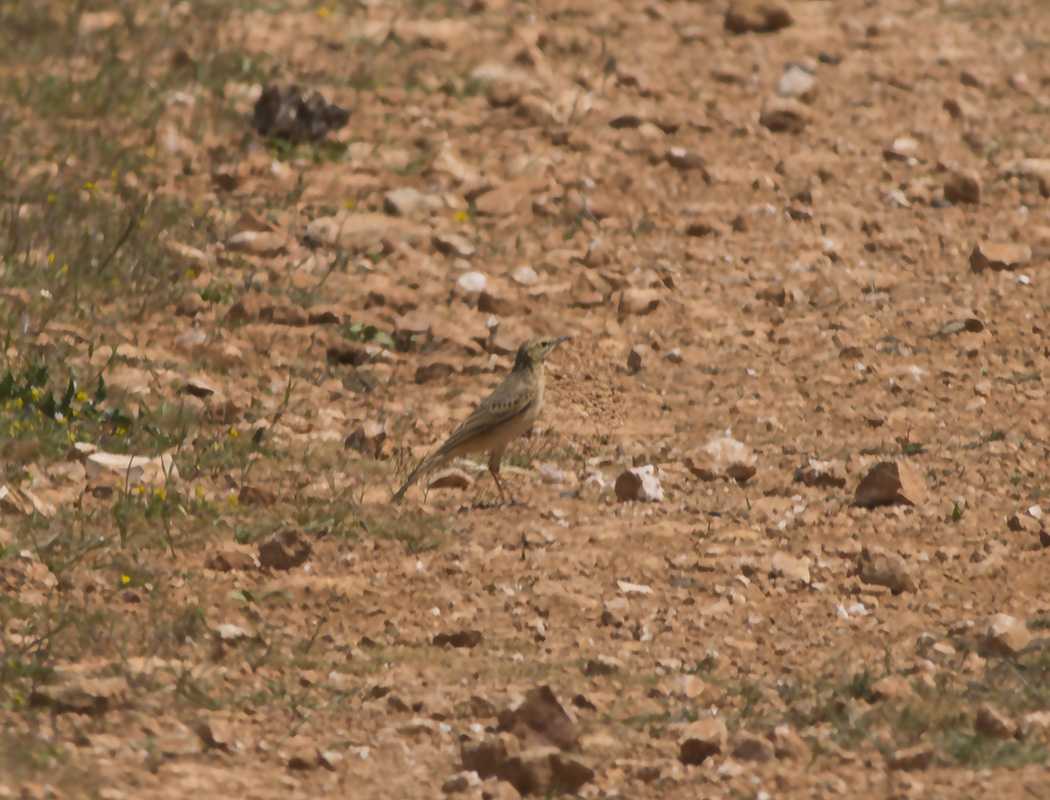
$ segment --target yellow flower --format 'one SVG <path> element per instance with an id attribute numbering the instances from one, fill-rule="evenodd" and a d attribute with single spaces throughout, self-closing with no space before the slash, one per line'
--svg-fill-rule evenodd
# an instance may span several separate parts
<path id="1" fill-rule="evenodd" d="M 49 193 L 47 196 L 47 203 L 54 204 L 57 200 L 57 194 L 53 193 Z"/>
<path id="2" fill-rule="evenodd" d="M 50 264 L 54 262 L 55 258 L 55 253 L 50 253 L 48 259 L 48 263 Z"/>
<path id="3" fill-rule="evenodd" d="M 153 493 L 154 497 L 158 498 L 162 501 L 166 499 L 166 495 L 164 490 L 160 488 L 154 488 Z"/>
<path id="4" fill-rule="evenodd" d="M 121 581 L 123 585 L 127 585 L 131 582 L 131 578 L 130 576 L 126 574 L 122 574 L 121 579 Z"/>
<path id="5" fill-rule="evenodd" d="M 31 394 L 34 400 L 39 400 L 40 396 L 40 393 L 38 389 L 34 388 L 31 390 Z"/>
<path id="6" fill-rule="evenodd" d="M 239 433 L 236 428 L 232 428 L 229 432 L 229 436 L 233 438 L 237 438 L 239 435 Z"/>
<path id="7" fill-rule="evenodd" d="M 83 391 L 79 391 L 76 395 L 76 400 L 80 402 L 85 402 L 88 398 L 87 394 Z"/>
<path id="8" fill-rule="evenodd" d="M 138 486 L 136 490 L 139 495 L 144 495 L 146 490 L 144 486 L 140 485 L 141 486 Z"/>
<path id="9" fill-rule="evenodd" d="M 353 198 L 349 198 L 344 201 L 344 208 L 347 210 L 352 210 L 356 205 L 356 200 Z"/>
<path id="10" fill-rule="evenodd" d="M 322 18 L 326 18 L 330 15 L 331 11 L 328 7 L 323 7 L 317 8 L 317 14 Z"/>
<path id="11" fill-rule="evenodd" d="M 455 214 L 455 219 L 460 222 L 465 222 L 468 220 L 469 216 L 466 210 L 461 210 Z"/>
<path id="12" fill-rule="evenodd" d="M 59 270 L 58 274 L 63 276 L 67 274 L 69 270 L 68 264 L 63 264 L 61 268 Z"/>
<path id="13" fill-rule="evenodd" d="M 186 274 L 189 279 L 192 279 L 196 277 L 196 273 L 194 269 L 190 268 L 191 269 L 188 269 Z"/>
<path id="14" fill-rule="evenodd" d="M 94 189 L 95 188 L 95 184 L 94 183 L 89 181 L 85 184 L 85 188 L 90 191 Z"/>

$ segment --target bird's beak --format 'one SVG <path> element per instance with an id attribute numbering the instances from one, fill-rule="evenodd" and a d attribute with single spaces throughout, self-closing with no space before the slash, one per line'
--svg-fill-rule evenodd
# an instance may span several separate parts
<path id="1" fill-rule="evenodd" d="M 564 335 L 557 338 L 557 344 L 559 344 L 565 341 L 573 339 L 571 335 Z"/>

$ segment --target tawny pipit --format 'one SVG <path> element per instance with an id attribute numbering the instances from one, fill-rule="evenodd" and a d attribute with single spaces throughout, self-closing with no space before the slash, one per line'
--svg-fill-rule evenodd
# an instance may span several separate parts
<path id="1" fill-rule="evenodd" d="M 510 443 L 530 430 L 542 410 L 545 386 L 545 362 L 556 347 L 570 337 L 538 336 L 525 341 L 519 348 L 513 369 L 504 380 L 449 437 L 447 441 L 415 469 L 392 498 L 392 502 L 399 502 L 409 487 L 424 473 L 462 455 L 490 451 L 488 466 L 500 494 L 501 502 L 505 502 L 504 490 L 499 475 L 503 454 Z"/>

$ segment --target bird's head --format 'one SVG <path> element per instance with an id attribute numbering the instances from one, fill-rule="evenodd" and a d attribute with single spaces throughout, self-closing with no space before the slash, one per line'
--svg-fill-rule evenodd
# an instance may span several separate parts
<path id="1" fill-rule="evenodd" d="M 519 347 L 515 364 L 515 369 L 525 368 L 536 365 L 542 365 L 560 343 L 571 338 L 570 336 L 559 336 L 541 335 L 527 340 Z"/>

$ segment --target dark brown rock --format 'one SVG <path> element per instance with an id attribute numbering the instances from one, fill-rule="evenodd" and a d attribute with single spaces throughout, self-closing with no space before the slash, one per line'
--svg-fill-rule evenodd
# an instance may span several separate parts
<path id="1" fill-rule="evenodd" d="M 312 550 L 312 544 L 297 528 L 287 527 L 276 532 L 258 545 L 258 556 L 261 567 L 269 569 L 287 570 L 304 564 L 310 557 Z"/>

